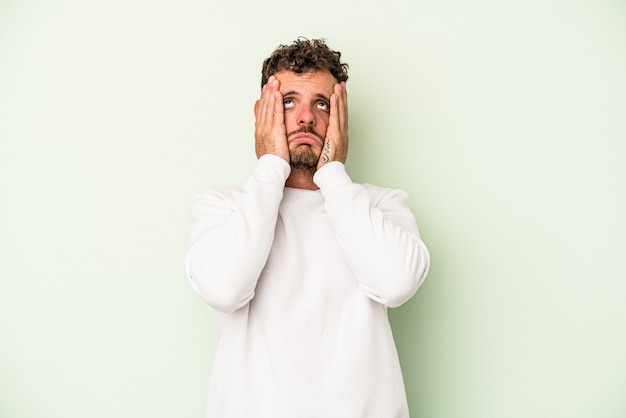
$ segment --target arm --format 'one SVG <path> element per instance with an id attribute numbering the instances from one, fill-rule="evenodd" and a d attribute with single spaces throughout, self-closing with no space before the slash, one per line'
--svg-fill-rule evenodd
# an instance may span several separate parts
<path id="1" fill-rule="evenodd" d="M 421 241 L 415 220 L 408 206 L 408 196 L 404 191 L 386 189 L 352 183 L 342 163 L 334 162 L 317 171 L 314 179 L 325 199 L 325 207 L 339 242 L 363 290 L 370 298 L 387 306 L 394 307 L 401 305 L 413 296 L 425 278 L 429 267 L 429 254 L 425 244 Z"/>
<path id="2" fill-rule="evenodd" d="M 241 188 L 209 190 L 201 193 L 194 199 L 191 210 L 190 245 L 185 261 L 186 273 L 194 290 L 209 304 L 221 312 L 231 312 L 245 305 L 253 298 L 256 283 L 268 257 L 273 240 L 279 205 L 282 199 L 285 180 L 289 174 L 289 165 L 279 157 L 267 155 L 259 159 L 256 171 Z"/>
<path id="3" fill-rule="evenodd" d="M 344 164 L 348 147 L 348 109 L 347 92 L 345 82 L 334 86 L 334 93 L 331 98 L 331 111 L 326 139 L 314 179 L 325 199 L 325 207 L 341 246 L 363 290 L 370 298 L 387 306 L 395 307 L 404 303 L 415 293 L 427 274 L 429 266 L 429 253 L 421 239 L 413 216 L 408 207 L 408 196 L 404 192 L 354 184 L 346 173 Z"/>
<path id="4" fill-rule="evenodd" d="M 290 173 L 289 156 L 285 131 L 282 97 L 279 91 L 279 82 L 271 76 L 255 106 L 255 145 L 259 163 L 253 176 L 240 188 L 207 191 L 199 195 L 193 202 L 191 213 L 191 231 L 190 246 L 185 262 L 187 275 L 194 290 L 208 303 L 220 312 L 231 312 L 245 305 L 253 298 L 257 281 L 266 262 L 273 241 L 279 206 L 282 199 L 285 182 Z"/>

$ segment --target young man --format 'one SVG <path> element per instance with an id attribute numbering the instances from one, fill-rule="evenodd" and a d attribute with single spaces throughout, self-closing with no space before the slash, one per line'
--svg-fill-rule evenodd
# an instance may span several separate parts
<path id="1" fill-rule="evenodd" d="M 407 195 L 402 191 L 353 183 L 344 168 L 348 148 L 347 65 L 340 62 L 340 53 L 329 49 L 323 41 L 299 39 L 290 45 L 278 47 L 263 64 L 262 93 L 254 108 L 256 151 L 259 160 L 254 174 L 240 187 L 207 190 L 198 195 L 192 205 L 190 246 L 186 259 L 186 272 L 195 291 L 217 311 L 219 339 L 210 381 L 207 408 L 207 417 L 243 417 L 300 418 L 304 417 L 381 418 L 409 417 L 400 367 L 387 314 L 387 307 L 396 307 L 410 299 L 426 276 L 430 258 L 407 204 Z"/>

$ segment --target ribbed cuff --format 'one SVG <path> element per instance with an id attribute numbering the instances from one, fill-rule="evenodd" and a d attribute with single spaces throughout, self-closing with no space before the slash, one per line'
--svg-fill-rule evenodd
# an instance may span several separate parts
<path id="1" fill-rule="evenodd" d="M 353 183 L 345 169 L 345 165 L 341 162 L 335 161 L 336 162 L 331 162 L 325 165 L 316 172 L 313 179 L 317 186 L 320 187 L 320 191 L 325 194 L 340 186 Z"/>
<path id="2" fill-rule="evenodd" d="M 274 183 L 283 186 L 290 174 L 291 168 L 289 164 L 282 158 L 272 154 L 265 154 L 259 158 L 257 166 L 253 175 L 254 178 L 258 181 L 266 183 Z"/>

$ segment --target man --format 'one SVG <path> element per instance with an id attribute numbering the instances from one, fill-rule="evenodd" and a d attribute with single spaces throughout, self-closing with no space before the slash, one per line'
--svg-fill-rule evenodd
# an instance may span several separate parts
<path id="1" fill-rule="evenodd" d="M 408 408 L 399 364 L 386 309 L 404 304 L 416 291 L 426 275 L 430 259 L 407 204 L 407 195 L 401 191 L 353 183 L 344 169 L 348 146 L 347 65 L 340 62 L 341 53 L 331 50 L 322 40 L 297 39 L 292 45 L 282 45 L 263 63 L 262 92 L 254 107 L 256 152 L 259 160 L 253 175 L 240 187 L 214 189 L 199 193 L 192 205 L 190 248 L 186 258 L 186 272 L 195 291 L 218 312 L 218 343 L 209 388 L 207 411 L 208 417 L 373 418 L 408 417 Z"/>

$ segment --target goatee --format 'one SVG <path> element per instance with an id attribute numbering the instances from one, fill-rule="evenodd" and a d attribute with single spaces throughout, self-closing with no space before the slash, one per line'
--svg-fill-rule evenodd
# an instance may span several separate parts
<path id="1" fill-rule="evenodd" d="M 296 170 L 310 172 L 315 172 L 317 168 L 319 157 L 313 151 L 310 145 L 303 144 L 295 148 L 290 154 L 290 164 L 293 170 Z M 323 139 L 311 126 L 306 125 L 300 127 L 298 130 L 291 132 L 287 135 L 288 139 L 295 135 L 302 133 L 306 133 L 314 135 L 316 137 L 323 143 Z"/>
<path id="2" fill-rule="evenodd" d="M 302 145 L 293 150 L 290 154 L 290 164 L 293 170 L 303 171 L 310 172 L 315 172 L 317 168 L 318 158 L 313 151 L 310 146 L 306 145 Z"/>

